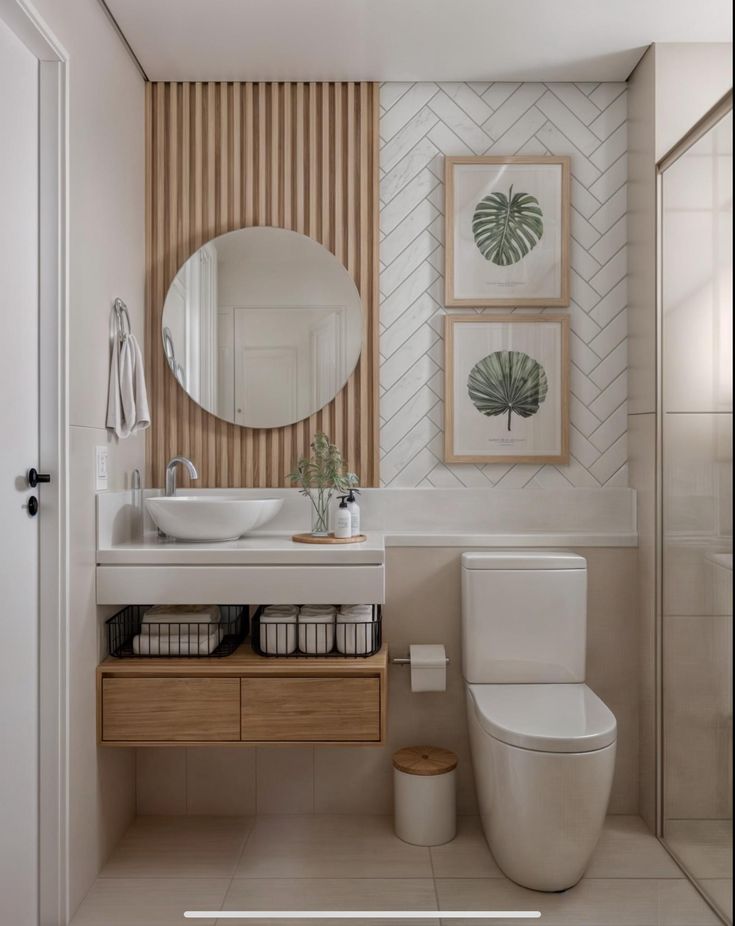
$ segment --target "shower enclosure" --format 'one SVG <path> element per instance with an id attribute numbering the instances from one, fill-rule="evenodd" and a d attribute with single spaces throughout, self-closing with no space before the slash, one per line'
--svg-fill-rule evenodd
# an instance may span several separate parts
<path id="1" fill-rule="evenodd" d="M 658 582 L 659 695 L 660 717 L 659 829 L 663 841 L 698 888 L 727 922 L 732 922 L 732 260 L 732 101 L 730 95 L 659 164 L 658 515 L 659 519 Z"/>

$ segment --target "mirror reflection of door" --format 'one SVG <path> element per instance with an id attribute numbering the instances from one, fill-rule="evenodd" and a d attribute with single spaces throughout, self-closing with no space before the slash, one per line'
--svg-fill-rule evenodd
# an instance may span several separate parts
<path id="1" fill-rule="evenodd" d="M 298 361 L 296 350 L 290 347 L 274 348 L 250 348 L 238 344 L 236 353 L 235 376 L 235 395 L 236 401 L 235 418 L 238 425 L 247 421 L 254 427 L 267 427 L 266 422 L 283 416 L 294 417 L 297 404 Z M 247 404 L 253 402 L 253 395 L 258 397 L 252 408 Z"/>
<path id="2" fill-rule="evenodd" d="M 344 343 L 344 309 L 337 309 L 310 325 L 311 361 L 314 374 L 312 378 L 313 398 L 313 405 L 320 408 L 329 402 L 339 388 L 338 373 L 343 369 Z"/>
<path id="3" fill-rule="evenodd" d="M 271 307 L 266 308 L 250 307 L 221 307 L 220 318 L 224 320 L 232 313 L 234 349 L 221 357 L 222 370 L 220 380 L 223 401 L 232 392 L 235 422 L 253 427 L 269 427 L 272 421 L 300 420 L 328 403 L 340 387 L 343 375 L 343 307 Z M 224 367 L 230 356 L 232 365 L 231 371 Z M 231 375 L 233 379 L 233 387 L 227 381 Z"/>

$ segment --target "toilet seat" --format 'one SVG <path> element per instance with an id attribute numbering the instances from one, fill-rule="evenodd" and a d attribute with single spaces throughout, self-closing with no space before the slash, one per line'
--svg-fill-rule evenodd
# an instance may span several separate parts
<path id="1" fill-rule="evenodd" d="M 468 684 L 467 687 L 477 720 L 484 731 L 497 740 L 523 749 L 554 753 L 573 753 L 590 752 L 610 746 L 616 739 L 616 721 L 613 714 L 600 698 L 584 683 L 568 684 Z"/>

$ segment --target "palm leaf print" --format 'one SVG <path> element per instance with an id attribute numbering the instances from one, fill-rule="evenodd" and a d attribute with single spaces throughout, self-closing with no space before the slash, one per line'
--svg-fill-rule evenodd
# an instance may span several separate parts
<path id="1" fill-rule="evenodd" d="M 487 416 L 495 416 L 507 413 L 507 430 L 511 431 L 511 415 L 514 413 L 525 419 L 536 414 L 548 391 L 548 383 L 546 373 L 542 365 L 526 353 L 518 351 L 497 351 L 478 361 L 469 373 L 467 386 L 469 397 L 479 412 Z"/>

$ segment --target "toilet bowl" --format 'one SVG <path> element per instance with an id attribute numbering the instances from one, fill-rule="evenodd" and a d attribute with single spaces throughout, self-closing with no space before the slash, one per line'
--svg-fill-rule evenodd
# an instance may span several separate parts
<path id="1" fill-rule="evenodd" d="M 574 885 L 581 877 L 595 846 L 605 817 L 614 769 L 616 726 L 614 716 L 586 685 L 467 685 L 467 708 L 471 751 L 483 828 L 497 864 L 512 881 L 540 891 L 559 891 Z"/>
<path id="2" fill-rule="evenodd" d="M 530 889 L 559 892 L 572 886 L 582 877 L 599 837 L 607 809 L 615 765 L 616 717 L 584 682 L 586 635 L 586 561 L 577 555 L 552 553 L 490 553 L 463 554 L 462 593 L 463 672 L 465 679 L 470 746 L 483 830 L 498 867 L 512 880 Z"/>

